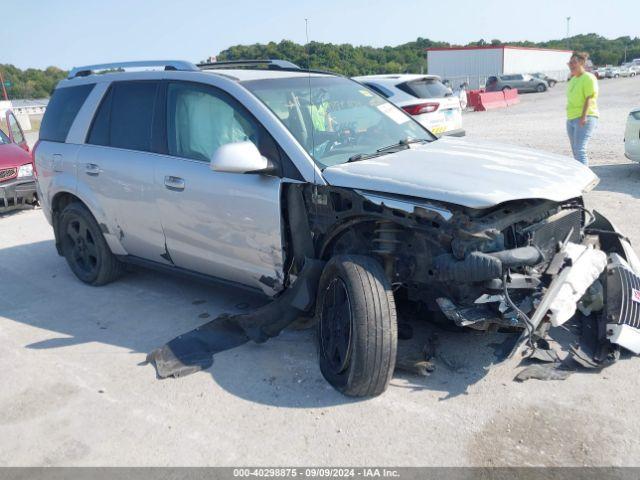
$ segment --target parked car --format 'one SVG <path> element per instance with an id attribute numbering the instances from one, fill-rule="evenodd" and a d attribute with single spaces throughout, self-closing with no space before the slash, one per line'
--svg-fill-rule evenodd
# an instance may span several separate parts
<path id="1" fill-rule="evenodd" d="M 24 134 L 13 112 L 8 109 L 5 114 L 5 122 L 7 133 L 0 130 L 0 212 L 4 212 L 28 205 L 33 205 L 37 202 L 36 193 L 36 188 L 32 160 Z"/>
<path id="2" fill-rule="evenodd" d="M 631 69 L 627 67 L 619 67 L 618 72 L 619 70 L 619 76 L 622 77 L 629 77 L 633 76 L 632 73 L 633 73 Z"/>
<path id="3" fill-rule="evenodd" d="M 39 144 L 34 148 L 38 188 L 45 216 L 53 228 L 56 248 L 82 283 L 99 286 L 117 279 L 127 262 L 221 281 L 262 292 L 273 298 L 273 317 L 260 318 L 258 324 L 240 325 L 249 337 L 261 341 L 277 334 L 301 313 L 317 319 L 320 371 L 337 390 L 352 396 L 376 395 L 385 390 L 394 370 L 397 346 L 396 298 L 423 307 L 422 315 L 481 330 L 500 328 L 514 329 L 533 339 L 552 320 L 556 326 L 571 318 L 582 292 L 598 279 L 609 255 L 611 274 L 602 276 L 602 282 L 617 282 L 628 269 L 630 281 L 639 282 L 640 262 L 628 243 L 602 215 L 584 208 L 582 196 L 599 182 L 593 171 L 570 158 L 520 147 L 434 135 L 410 114 L 353 80 L 324 72 L 307 71 L 283 61 L 219 62 L 198 67 L 183 61 L 95 65 L 75 69 L 56 87 L 41 125 Z M 603 333 L 600 347 L 609 353 L 619 345 L 633 350 L 639 331 L 634 318 L 618 314 L 632 295 L 621 295 L 589 302 Z M 158 71 L 127 71 L 156 66 Z"/>
<path id="4" fill-rule="evenodd" d="M 542 73 L 534 73 L 533 72 L 532 77 L 543 80 L 547 83 L 549 87 L 553 87 L 557 84 L 558 80 L 547 75 Z"/>
<path id="5" fill-rule="evenodd" d="M 636 162 L 640 162 L 640 108 L 636 108 L 628 115 L 624 137 L 625 149 L 625 156 L 629 159 Z"/>
<path id="6" fill-rule="evenodd" d="M 604 67 L 599 67 L 601 68 L 597 68 L 594 72 L 594 75 L 599 79 L 603 79 L 607 78 L 606 75 L 607 69 Z"/>
<path id="7" fill-rule="evenodd" d="M 633 65 L 633 64 L 628 67 L 630 72 L 630 76 L 633 77 L 640 74 L 640 65 Z"/>
<path id="8" fill-rule="evenodd" d="M 619 78 L 621 75 L 621 71 L 619 67 L 607 67 L 605 73 L 605 77 L 608 78 Z"/>
<path id="9" fill-rule="evenodd" d="M 489 92 L 494 91 L 502 91 L 512 89 L 516 89 L 520 92 L 544 92 L 548 90 L 549 86 L 546 81 L 529 75 L 517 74 L 506 75 L 490 76 L 487 80 L 485 87 L 485 90 Z"/>
<path id="10" fill-rule="evenodd" d="M 462 109 L 459 97 L 453 94 L 452 90 L 443 84 L 440 77 L 432 75 L 376 75 L 356 77 L 353 79 L 365 85 L 404 110 L 432 132 L 437 135 L 445 135 L 464 136 L 465 132 L 462 127 Z"/>

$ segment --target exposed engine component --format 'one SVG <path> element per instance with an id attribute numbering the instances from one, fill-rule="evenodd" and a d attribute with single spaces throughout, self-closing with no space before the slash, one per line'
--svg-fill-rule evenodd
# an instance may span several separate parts
<path id="1" fill-rule="evenodd" d="M 477 252 L 472 252 L 466 256 L 464 260 L 456 260 L 453 255 L 445 254 L 434 259 L 434 266 L 437 271 L 438 278 L 443 281 L 475 282 L 499 278 L 505 270 L 512 267 L 534 266 L 545 260 L 542 254 L 535 246 L 529 246 L 496 252 L 487 253 Z"/>

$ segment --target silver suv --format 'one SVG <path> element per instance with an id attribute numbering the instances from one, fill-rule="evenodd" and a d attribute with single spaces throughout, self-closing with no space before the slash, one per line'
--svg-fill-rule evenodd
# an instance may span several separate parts
<path id="1" fill-rule="evenodd" d="M 506 75 L 490 76 L 487 80 L 485 88 L 487 92 L 496 91 L 501 91 L 515 89 L 522 93 L 527 92 L 536 92 L 540 93 L 548 90 L 549 85 L 546 80 L 535 76 L 523 74 L 512 74 Z"/>
<path id="2" fill-rule="evenodd" d="M 627 242 L 603 216 L 584 209 L 582 194 L 597 185 L 597 176 L 573 159 L 523 148 L 434 136 L 405 112 L 363 85 L 327 72 L 304 71 L 282 60 L 194 65 L 186 62 L 170 61 L 98 65 L 75 69 L 57 87 L 47 109 L 35 153 L 39 194 L 45 215 L 53 227 L 57 247 L 81 282 L 98 286 L 118 278 L 126 262 L 219 280 L 263 292 L 284 306 L 247 335 L 260 341 L 276 334 L 299 314 L 313 316 L 318 322 L 321 372 L 342 393 L 357 396 L 377 395 L 385 389 L 394 371 L 397 343 L 396 301 L 420 306 L 420 315 L 482 330 L 501 328 L 522 330 L 529 339 L 542 334 L 549 322 L 557 326 L 571 318 L 588 290 L 591 308 L 608 333 L 601 341 L 607 351 L 616 343 L 640 352 L 640 309 L 627 309 L 636 291 L 640 302 L 639 261 Z"/>

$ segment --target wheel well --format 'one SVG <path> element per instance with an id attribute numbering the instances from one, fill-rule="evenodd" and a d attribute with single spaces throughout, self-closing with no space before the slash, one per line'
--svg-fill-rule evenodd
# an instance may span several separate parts
<path id="1" fill-rule="evenodd" d="M 328 234 L 319 251 L 319 259 L 328 260 L 336 253 L 334 250 L 338 242 L 342 239 L 345 234 L 358 235 L 362 234 L 366 227 L 375 224 L 377 218 L 360 218 L 344 222 Z M 348 253 L 368 254 L 368 251 L 353 251 Z M 371 249 L 373 249 L 372 243 L 371 245 Z"/>
<path id="2" fill-rule="evenodd" d="M 59 255 L 63 255 L 60 243 L 60 235 L 58 223 L 59 214 L 70 204 L 76 202 L 80 203 L 84 205 L 84 202 L 76 196 L 68 192 L 61 192 L 56 194 L 52 200 L 52 221 L 54 233 L 56 249 Z"/>

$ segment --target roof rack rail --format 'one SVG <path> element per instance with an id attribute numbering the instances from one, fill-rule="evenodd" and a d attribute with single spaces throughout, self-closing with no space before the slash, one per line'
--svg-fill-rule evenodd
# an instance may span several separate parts
<path id="1" fill-rule="evenodd" d="M 221 61 L 209 63 L 201 63 L 196 66 L 204 70 L 232 68 L 250 68 L 266 67 L 267 69 L 286 70 L 300 70 L 299 66 L 289 61 L 276 59 L 269 59 L 265 60 L 237 60 Z"/>
<path id="2" fill-rule="evenodd" d="M 120 62 L 100 64 L 78 67 L 74 67 L 69 73 L 67 79 L 87 76 L 102 71 L 116 70 L 116 71 L 134 68 L 157 67 L 161 67 L 165 70 L 196 71 L 200 70 L 192 63 L 187 61 L 175 60 L 160 60 L 156 61 L 136 61 Z"/>

